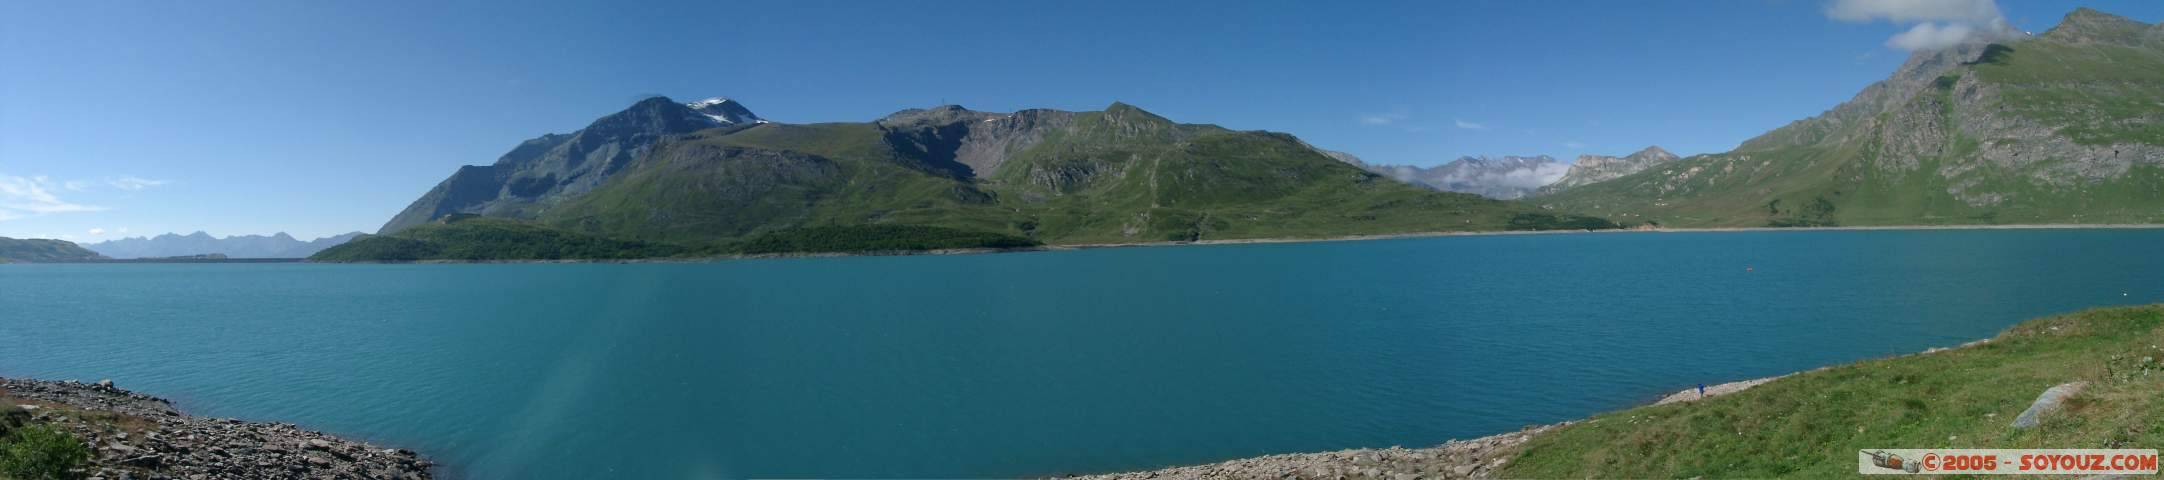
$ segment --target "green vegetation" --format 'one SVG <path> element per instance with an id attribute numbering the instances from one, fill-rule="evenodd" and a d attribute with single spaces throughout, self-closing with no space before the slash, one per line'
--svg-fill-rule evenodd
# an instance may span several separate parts
<path id="1" fill-rule="evenodd" d="M 617 240 L 561 230 L 519 221 L 467 215 L 448 218 L 440 222 L 410 228 L 393 235 L 362 237 L 311 256 L 310 261 L 327 262 L 416 261 L 429 260 L 484 261 L 497 260 L 612 260 L 669 257 L 692 253 L 691 249 L 679 246 L 636 241 Z"/>
<path id="2" fill-rule="evenodd" d="M 1524 213 L 1513 216 L 1509 222 L 1511 230 L 1547 231 L 1554 230 L 1600 230 L 1621 228 L 1619 224 L 1605 219 L 1573 215 L 1561 215 L 1542 213 Z"/>
<path id="3" fill-rule="evenodd" d="M 999 249 L 1032 247 L 1041 243 L 1012 235 L 926 226 L 892 225 L 819 226 L 784 229 L 760 233 L 741 241 L 706 244 L 683 244 L 607 238 L 524 221 L 459 214 L 434 223 L 409 228 L 396 234 L 368 236 L 325 250 L 309 259 L 318 262 L 502 261 L 517 260 L 623 260 L 669 258 L 694 258 L 750 254 L 848 252 L 853 253 L 982 248 Z"/>
<path id="4" fill-rule="evenodd" d="M 2164 372 L 2164 305 L 2100 309 L 2028 321 L 2007 330 L 1988 343 L 1946 351 L 1868 361 L 1788 376 L 1742 392 L 1696 402 L 1641 407 L 1597 416 L 1534 438 L 1498 478 L 1747 478 L 1852 477 L 1858 449 L 1870 448 L 2153 448 L 2164 440 Z M 2068 400 L 2063 411 L 2043 417 L 2038 427 L 2014 430 L 2008 424 L 2049 386 L 2078 381 L 2088 381 L 2087 388 Z"/>
<path id="5" fill-rule="evenodd" d="M 996 233 L 972 232 L 936 227 L 888 225 L 863 225 L 796 228 L 765 233 L 754 237 L 733 248 L 737 251 L 748 254 L 761 254 L 803 252 L 872 252 L 983 248 L 999 249 L 1032 247 L 1040 244 L 1034 240 Z"/>
<path id="6" fill-rule="evenodd" d="M 2164 47 L 2153 46 L 2143 47 L 2092 43 L 2072 44 L 2050 41 L 2029 41 L 2001 47 L 2000 53 L 1971 67 L 1981 79 L 2003 88 L 2004 106 L 2014 113 L 2051 126 L 2078 143 L 2092 145 L 2139 143 L 2164 146 L 2164 123 L 2156 120 L 2164 111 Z"/>
<path id="7" fill-rule="evenodd" d="M 23 424 L 9 425 L 0 422 L 0 479 L 17 480 L 60 480 L 81 478 L 77 470 L 87 465 L 91 455 L 90 449 L 72 434 L 43 424 Z M 17 408 L 11 405 L 7 409 Z"/>
<path id="8" fill-rule="evenodd" d="M 44 239 L 17 239 L 0 237 L 0 263 L 8 263 L 19 262 L 23 263 L 64 262 L 103 259 L 103 256 L 67 241 Z"/>

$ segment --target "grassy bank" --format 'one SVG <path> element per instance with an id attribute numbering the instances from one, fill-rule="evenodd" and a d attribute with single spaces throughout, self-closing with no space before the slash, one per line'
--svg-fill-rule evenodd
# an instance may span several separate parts
<path id="1" fill-rule="evenodd" d="M 1691 403 L 1647 406 L 1601 415 L 1533 438 L 1498 478 L 1638 478 L 1849 477 L 1855 475 L 1856 450 L 1867 448 L 2157 448 L 2164 445 L 2164 340 L 2164 305 L 2094 310 L 2027 321 L 2006 331 L 1990 342 L 1966 348 L 1862 362 L 1793 375 L 1738 393 Z M 2013 429 L 2008 424 L 2048 387 L 2075 381 L 2089 381 L 2088 388 L 2068 401 L 2066 410 L 2047 417 L 2034 429 Z"/>

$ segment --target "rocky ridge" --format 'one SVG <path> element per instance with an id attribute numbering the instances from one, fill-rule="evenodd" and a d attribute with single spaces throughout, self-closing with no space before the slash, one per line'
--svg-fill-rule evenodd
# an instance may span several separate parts
<path id="1" fill-rule="evenodd" d="M 1581 155 L 1569 168 L 1565 174 L 1554 182 L 1540 187 L 1537 193 L 1544 194 L 1551 193 L 1565 189 L 1604 181 L 1636 173 L 1652 167 L 1674 161 L 1680 157 L 1657 146 L 1650 146 L 1637 152 L 1621 157 L 1602 155 Z"/>

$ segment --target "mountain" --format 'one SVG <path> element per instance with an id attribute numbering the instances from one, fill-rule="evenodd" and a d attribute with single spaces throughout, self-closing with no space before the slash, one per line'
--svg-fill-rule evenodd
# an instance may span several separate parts
<path id="1" fill-rule="evenodd" d="M 1867 87 L 1852 99 L 1816 117 L 1801 120 L 1749 140 L 1733 151 L 1685 158 L 1616 179 L 1573 188 L 1538 199 L 1545 206 L 1627 220 L 1643 220 L 1678 226 L 2164 223 L 2164 28 L 2084 8 L 2070 14 L 2057 26 L 2036 38 L 2013 32 L 1992 32 L 1948 49 L 1915 52 L 1890 78 Z"/>
<path id="2" fill-rule="evenodd" d="M 1642 150 L 1623 157 L 1599 155 L 1582 155 L 1572 163 L 1566 173 L 1554 182 L 1540 187 L 1538 194 L 1550 194 L 1574 187 L 1596 183 L 1636 173 L 1651 167 L 1679 159 L 1679 157 L 1657 146 L 1650 146 Z"/>
<path id="3" fill-rule="evenodd" d="M 1463 157 L 1442 165 L 1431 167 L 1399 165 L 1367 164 L 1354 157 L 1336 152 L 1324 151 L 1339 160 L 1400 181 L 1437 190 L 1474 194 L 1501 200 L 1518 199 L 1532 194 L 1539 188 L 1563 176 L 1570 167 L 1548 156 Z"/>
<path id="4" fill-rule="evenodd" d="M 1082 112 L 1036 109 L 1007 113 L 975 111 L 956 106 L 904 110 L 869 123 L 763 124 L 738 104 L 738 117 L 711 118 L 698 105 L 651 98 L 569 134 L 547 135 L 525 142 L 488 166 L 464 166 L 387 223 L 379 233 L 391 234 L 455 214 L 472 214 L 615 239 L 686 245 L 714 245 L 804 228 L 887 226 L 935 227 L 927 232 L 989 233 L 1057 244 L 1112 243 L 1230 238 L 1305 237 L 1432 231 L 1613 227 L 1604 220 L 1550 213 L 1535 207 L 1413 187 L 1340 163 L 1286 134 L 1177 123 L 1130 105 L 1115 103 L 1101 111 Z"/>
<path id="5" fill-rule="evenodd" d="M 201 231 L 186 235 L 168 233 L 152 237 L 133 237 L 81 245 L 108 257 L 121 259 L 177 257 L 218 254 L 233 258 L 306 258 L 326 248 L 344 243 L 362 234 L 357 232 L 321 238 L 304 242 L 282 232 L 270 236 L 256 235 L 227 236 L 219 239 Z"/>
<path id="6" fill-rule="evenodd" d="M 0 263 L 34 263 L 63 262 L 105 259 L 105 257 L 67 241 L 44 239 L 17 239 L 0 237 Z"/>
<path id="7" fill-rule="evenodd" d="M 519 218 L 532 218 L 568 199 L 578 197 L 617 174 L 635 160 L 646 155 L 654 143 L 666 137 L 713 128 L 743 128 L 764 123 L 738 102 L 716 99 L 682 105 L 662 96 L 640 101 L 626 110 L 598 119 L 586 128 L 567 135 L 550 134 L 527 140 L 498 159 L 494 165 L 463 167 L 385 224 L 377 233 L 389 233 L 455 213 L 470 213 Z"/>

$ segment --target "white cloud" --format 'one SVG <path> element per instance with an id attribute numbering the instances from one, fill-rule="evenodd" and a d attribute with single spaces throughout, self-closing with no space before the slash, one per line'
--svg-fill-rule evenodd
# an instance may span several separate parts
<path id="1" fill-rule="evenodd" d="M 91 184 L 87 182 L 78 180 L 72 180 L 70 181 L 63 182 L 63 188 L 73 191 L 84 191 L 88 189 Z"/>
<path id="2" fill-rule="evenodd" d="M 1366 125 L 1390 125 L 1407 119 L 1410 115 L 1400 112 L 1393 113 L 1367 114 L 1360 115 L 1359 122 Z"/>
<path id="3" fill-rule="evenodd" d="M 1968 25 L 1951 23 L 1945 24 L 1921 23 L 1904 32 L 1891 37 L 1886 43 L 1887 46 L 1904 50 L 1937 50 L 1957 45 L 1970 36 L 1974 29 Z"/>
<path id="4" fill-rule="evenodd" d="M 1943 21 L 1983 24 L 2003 20 L 2003 15 L 1994 0 L 1834 0 L 1827 8 L 1827 15 L 1833 19 L 1854 22 L 1866 22 L 1874 20 L 1885 20 L 1896 23 Z"/>
<path id="5" fill-rule="evenodd" d="M 0 220 L 19 218 L 32 215 L 59 213 L 101 211 L 105 208 L 67 202 L 56 195 L 48 188 L 51 184 L 51 180 L 43 176 L 27 177 L 0 175 Z"/>
<path id="6" fill-rule="evenodd" d="M 130 232 L 129 227 L 117 227 L 117 233 L 122 234 L 126 234 Z"/>
<path id="7" fill-rule="evenodd" d="M 134 191 L 167 184 L 170 181 L 146 179 L 138 177 L 126 176 L 109 181 L 109 184 L 117 188 L 124 190 Z"/>
<path id="8" fill-rule="evenodd" d="M 1522 168 L 1500 171 L 1487 171 L 1455 172 L 1440 179 L 1442 184 L 1464 184 L 1521 189 L 1536 188 L 1550 184 L 1560 179 L 1569 171 L 1569 165 L 1562 163 L 1546 163 L 1530 168 Z"/>
<path id="9" fill-rule="evenodd" d="M 99 236 L 105 234 L 106 230 L 102 228 L 97 228 L 95 227 L 90 229 L 86 232 L 88 235 L 95 236 Z"/>
<path id="10" fill-rule="evenodd" d="M 1485 125 L 1460 119 L 1454 120 L 1456 128 L 1471 130 L 1484 130 L 1488 128 Z"/>
<path id="11" fill-rule="evenodd" d="M 1825 13 L 1831 19 L 1852 22 L 1868 22 L 1882 20 L 1898 25 L 1915 24 L 1907 30 L 1888 39 L 1886 46 L 1906 50 L 1933 50 L 1957 45 L 1972 36 L 1980 34 L 2001 35 L 2010 31 L 2002 12 L 1993 0 L 1835 0 L 1828 5 Z"/>

